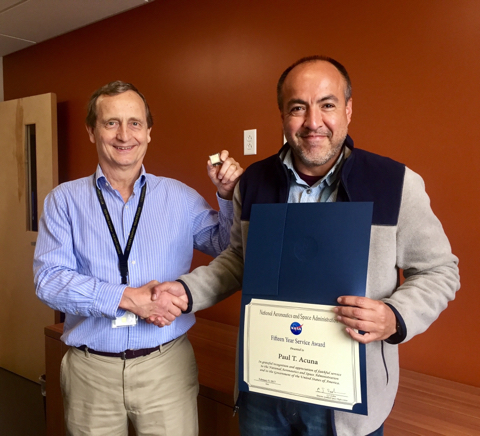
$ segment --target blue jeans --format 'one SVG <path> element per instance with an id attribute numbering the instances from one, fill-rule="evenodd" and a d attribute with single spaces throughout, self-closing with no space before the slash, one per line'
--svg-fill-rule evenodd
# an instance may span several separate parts
<path id="1" fill-rule="evenodd" d="M 302 403 L 254 393 L 241 392 L 239 402 L 239 419 L 241 436 L 334 436 L 330 410 L 308 403 Z M 383 436 L 383 426 L 368 436 Z"/>

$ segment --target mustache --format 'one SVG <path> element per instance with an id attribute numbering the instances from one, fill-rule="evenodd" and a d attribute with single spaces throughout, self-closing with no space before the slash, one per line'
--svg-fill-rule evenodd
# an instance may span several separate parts
<path id="1" fill-rule="evenodd" d="M 332 137 L 332 133 L 330 130 L 326 129 L 320 129 L 315 131 L 311 130 L 305 130 L 301 131 L 296 135 L 303 138 L 311 136 L 319 135 L 324 136 L 330 138 Z"/>

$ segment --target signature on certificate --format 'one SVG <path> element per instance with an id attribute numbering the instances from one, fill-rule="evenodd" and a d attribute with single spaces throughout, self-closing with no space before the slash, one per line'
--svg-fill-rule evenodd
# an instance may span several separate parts
<path id="1" fill-rule="evenodd" d="M 319 387 L 315 390 L 317 394 L 330 395 L 338 396 L 342 397 L 347 395 L 346 394 L 342 392 L 337 392 L 335 388 L 331 388 Z"/>

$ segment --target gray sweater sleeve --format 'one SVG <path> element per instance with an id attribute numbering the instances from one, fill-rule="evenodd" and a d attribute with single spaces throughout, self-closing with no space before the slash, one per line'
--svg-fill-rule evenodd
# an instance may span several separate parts
<path id="1" fill-rule="evenodd" d="M 388 299 L 384 297 L 383 301 L 393 306 L 400 315 L 406 329 L 406 341 L 425 331 L 438 317 L 447 306 L 448 302 L 454 299 L 456 291 L 460 288 L 458 265 L 458 258 L 452 254 L 451 247 L 440 222 L 431 209 L 429 198 L 425 191 L 424 182 L 420 176 L 407 168 L 406 172 L 400 212 L 397 229 L 396 264 L 404 273 L 405 280 Z"/>
<path id="2" fill-rule="evenodd" d="M 210 307 L 241 289 L 243 276 L 244 262 L 244 249 L 242 237 L 242 226 L 248 226 L 248 223 L 242 223 L 240 218 L 241 214 L 241 203 L 239 189 L 239 184 L 237 184 L 234 194 L 234 218 L 230 236 L 230 245 L 207 266 L 202 266 L 197 268 L 189 274 L 182 275 L 179 279 L 188 289 L 191 295 L 193 312 Z"/>

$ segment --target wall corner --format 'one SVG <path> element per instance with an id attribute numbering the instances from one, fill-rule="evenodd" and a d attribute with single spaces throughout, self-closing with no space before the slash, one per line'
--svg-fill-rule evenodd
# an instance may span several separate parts
<path id="1" fill-rule="evenodd" d="M 0 56 L 0 102 L 2 102 L 4 101 L 4 97 L 3 76 L 3 57 Z"/>

